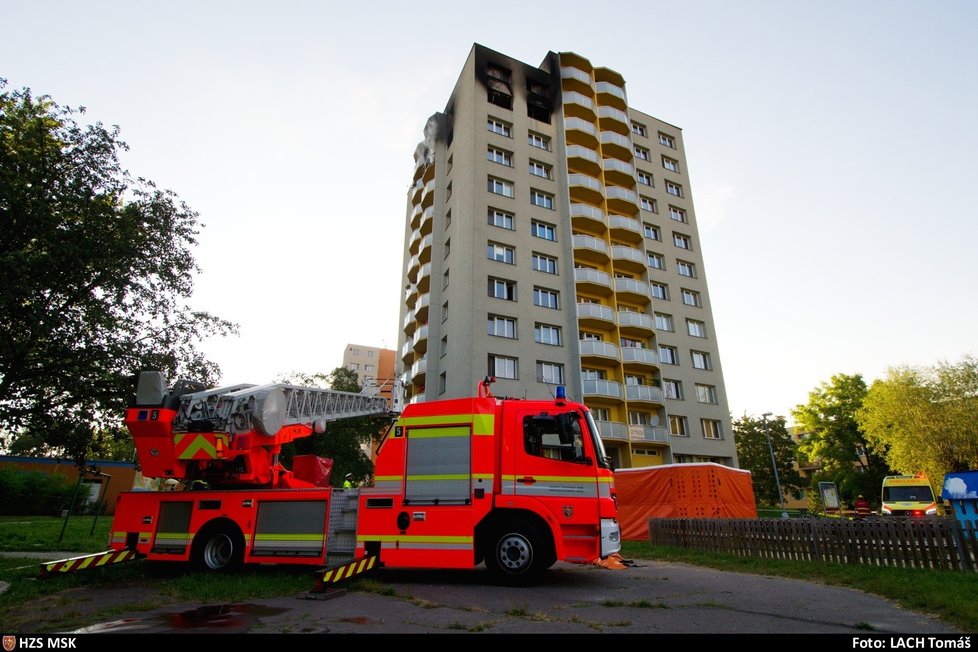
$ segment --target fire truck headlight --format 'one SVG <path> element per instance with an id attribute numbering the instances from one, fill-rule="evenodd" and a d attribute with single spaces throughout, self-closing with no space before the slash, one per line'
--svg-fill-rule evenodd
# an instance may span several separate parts
<path id="1" fill-rule="evenodd" d="M 936 515 L 937 513 L 937 507 L 927 508 L 926 513 L 928 515 Z"/>

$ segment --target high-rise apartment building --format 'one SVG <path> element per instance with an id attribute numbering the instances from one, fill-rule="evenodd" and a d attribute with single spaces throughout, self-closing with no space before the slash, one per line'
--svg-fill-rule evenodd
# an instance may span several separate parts
<path id="1" fill-rule="evenodd" d="M 623 76 L 573 53 L 549 53 L 538 68 L 475 44 L 444 111 L 430 117 L 415 153 L 415 171 L 408 195 L 398 364 L 410 401 L 470 396 L 486 375 L 495 376 L 494 394 L 530 398 L 549 397 L 555 385 L 566 385 L 569 397 L 583 399 L 593 412 L 609 453 L 618 467 L 706 461 L 737 464 L 680 128 L 629 107 Z"/>
<path id="2" fill-rule="evenodd" d="M 374 385 L 379 388 L 379 393 L 387 398 L 389 405 L 391 401 L 391 395 L 394 388 L 395 372 L 395 351 L 388 349 L 355 344 L 347 344 L 344 351 L 342 365 L 356 373 L 358 382 L 361 386 Z"/>

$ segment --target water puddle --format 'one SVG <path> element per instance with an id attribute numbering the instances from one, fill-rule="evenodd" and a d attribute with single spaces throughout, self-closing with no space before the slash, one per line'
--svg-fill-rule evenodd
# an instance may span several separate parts
<path id="1" fill-rule="evenodd" d="M 127 618 L 96 624 L 75 630 L 70 633 L 137 633 L 187 631 L 198 633 L 241 633 L 249 631 L 260 617 L 286 613 L 286 609 L 250 604 L 225 604 L 221 605 L 208 605 L 184 611 L 151 614 L 144 617 Z"/>

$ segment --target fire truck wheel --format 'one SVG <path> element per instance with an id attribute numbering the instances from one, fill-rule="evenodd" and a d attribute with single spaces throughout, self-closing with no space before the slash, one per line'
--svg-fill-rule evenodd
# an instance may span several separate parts
<path id="1" fill-rule="evenodd" d="M 542 572 L 551 565 L 547 558 L 545 539 L 536 527 L 528 523 L 511 523 L 495 529 L 490 539 L 491 546 L 487 548 L 485 559 L 487 570 L 498 580 L 507 584 L 523 584 L 537 579 Z"/>
<path id="2" fill-rule="evenodd" d="M 224 523 L 213 523 L 206 526 L 195 536 L 191 556 L 194 563 L 201 569 L 213 571 L 223 571 L 241 565 L 243 558 L 243 538 L 237 528 L 230 524 Z"/>

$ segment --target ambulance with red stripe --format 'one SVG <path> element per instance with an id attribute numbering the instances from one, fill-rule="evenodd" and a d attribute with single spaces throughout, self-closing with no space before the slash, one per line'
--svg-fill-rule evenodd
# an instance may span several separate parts
<path id="1" fill-rule="evenodd" d="M 298 458 L 290 471 L 278 461 L 283 445 L 303 436 L 328 435 L 329 423 L 356 416 L 388 414 L 384 398 L 286 385 L 241 385 L 208 390 L 190 382 L 168 386 L 159 372 L 143 372 L 127 418 L 144 476 L 180 480 L 188 489 L 206 483 L 207 489 L 121 493 L 110 536 L 113 550 L 127 549 L 153 560 L 190 561 L 216 571 L 242 563 L 293 563 L 323 565 L 370 559 L 369 565 L 414 568 L 467 568 L 483 563 L 492 576 L 510 584 L 533 580 L 558 560 L 584 564 L 620 551 L 613 472 L 591 414 L 584 405 L 566 399 L 561 387 L 553 400 L 523 400 L 492 397 L 487 378 L 476 397 L 411 404 L 397 415 L 378 449 L 372 486 L 351 490 L 326 488 L 317 459 Z"/>

